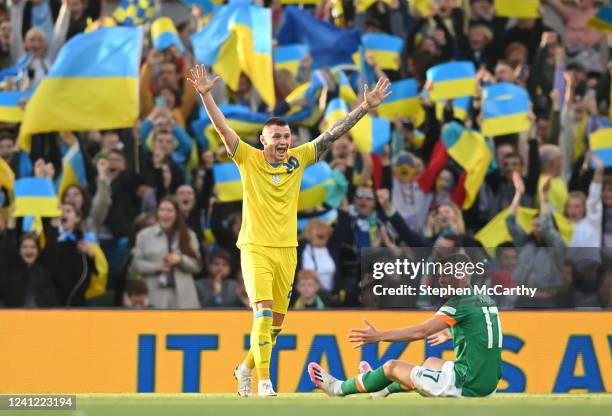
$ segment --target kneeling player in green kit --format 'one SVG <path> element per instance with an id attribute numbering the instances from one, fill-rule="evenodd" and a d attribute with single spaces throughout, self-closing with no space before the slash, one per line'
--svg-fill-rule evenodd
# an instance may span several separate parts
<path id="1" fill-rule="evenodd" d="M 420 366 L 398 360 L 389 360 L 382 366 L 374 370 L 364 361 L 360 366 L 361 375 L 345 381 L 338 380 L 324 370 L 316 363 L 310 363 L 308 367 L 310 377 L 314 384 L 331 396 L 341 396 L 359 393 L 370 393 L 374 396 L 385 396 L 391 393 L 416 390 L 420 395 L 431 397 L 482 397 L 494 394 L 501 376 L 502 327 L 495 302 L 486 295 L 467 294 L 449 297 L 433 317 L 421 324 L 394 330 L 380 331 L 366 320 L 367 329 L 353 329 L 348 337 L 357 347 L 376 342 L 408 342 L 425 339 L 436 345 L 452 338 L 456 357 L 456 361 L 447 361 L 434 357 L 429 357 Z M 459 279 L 452 276 L 442 275 L 439 280 L 441 287 L 456 288 L 470 288 L 470 276 Z M 469 262 L 468 256 L 457 254 L 443 259 L 445 263 Z"/>

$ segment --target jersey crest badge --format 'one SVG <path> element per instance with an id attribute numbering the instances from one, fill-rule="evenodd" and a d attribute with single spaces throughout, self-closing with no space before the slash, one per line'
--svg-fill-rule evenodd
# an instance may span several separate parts
<path id="1" fill-rule="evenodd" d="M 272 183 L 276 185 L 278 185 L 282 182 L 281 181 L 280 175 L 276 174 L 273 174 L 272 177 Z"/>

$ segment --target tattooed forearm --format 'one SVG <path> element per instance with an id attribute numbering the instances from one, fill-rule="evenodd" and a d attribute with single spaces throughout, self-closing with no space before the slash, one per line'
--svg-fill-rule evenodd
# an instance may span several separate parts
<path id="1" fill-rule="evenodd" d="M 367 114 L 368 110 L 367 104 L 363 102 L 345 117 L 337 122 L 330 128 L 315 139 L 315 143 L 318 157 L 321 158 L 323 154 L 327 151 L 333 141 L 334 141 L 343 135 L 353 127 L 361 118 Z"/>

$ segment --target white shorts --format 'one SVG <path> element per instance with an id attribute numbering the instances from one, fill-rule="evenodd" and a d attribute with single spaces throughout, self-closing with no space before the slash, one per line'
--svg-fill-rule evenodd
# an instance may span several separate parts
<path id="1" fill-rule="evenodd" d="M 450 361 L 446 361 L 440 370 L 432 369 L 421 366 L 415 366 L 411 373 L 411 377 L 418 393 L 426 397 L 462 397 L 462 389 L 455 386 L 454 362 Z"/>

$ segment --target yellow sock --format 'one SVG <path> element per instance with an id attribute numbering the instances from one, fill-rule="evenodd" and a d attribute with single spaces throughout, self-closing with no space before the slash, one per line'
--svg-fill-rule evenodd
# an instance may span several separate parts
<path id="1" fill-rule="evenodd" d="M 253 348 L 251 347 L 248 352 L 243 362 L 248 367 L 246 368 L 253 369 L 255 366 L 255 361 L 253 352 Z M 282 327 L 278 326 L 271 326 L 271 336 L 272 348 L 274 348 L 276 341 L 277 338 L 282 329 Z"/>
<path id="2" fill-rule="evenodd" d="M 269 367 L 272 348 L 271 329 L 273 319 L 273 315 L 271 309 L 265 308 L 255 312 L 252 330 L 251 333 L 251 347 L 253 354 L 255 365 L 257 369 L 258 377 L 259 380 L 269 379 Z"/>

